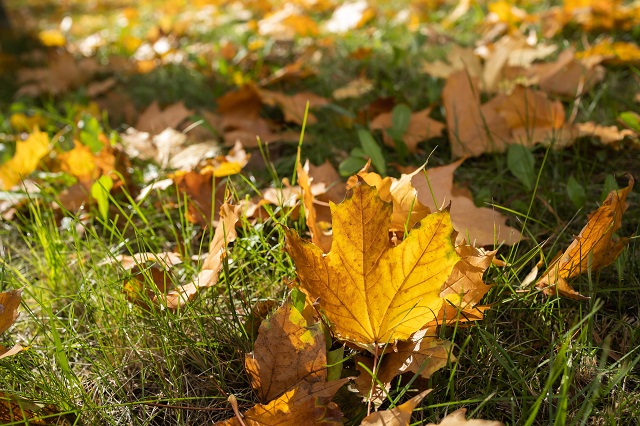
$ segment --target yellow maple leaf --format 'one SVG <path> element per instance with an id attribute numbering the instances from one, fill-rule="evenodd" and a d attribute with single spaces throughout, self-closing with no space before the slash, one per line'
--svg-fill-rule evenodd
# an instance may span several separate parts
<path id="1" fill-rule="evenodd" d="M 39 162 L 49 151 L 49 138 L 46 132 L 42 132 L 36 127 L 26 140 L 17 142 L 15 154 L 11 159 L 0 166 L 0 185 L 4 190 L 8 190 L 19 182 L 35 170 Z"/>
<path id="2" fill-rule="evenodd" d="M 436 212 L 425 217 L 408 235 L 406 239 L 396 246 L 391 245 L 389 234 L 392 218 L 392 204 L 381 201 L 376 189 L 361 181 L 349 190 L 344 201 L 339 205 L 331 204 L 333 223 L 333 240 L 331 250 L 326 256 L 321 249 L 311 243 L 301 240 L 294 230 L 286 230 L 287 250 L 296 265 L 301 288 L 311 300 L 319 299 L 318 306 L 328 319 L 333 330 L 338 336 L 370 350 L 374 347 L 395 340 L 405 340 L 436 316 L 444 301 L 440 297 L 441 288 L 460 258 L 453 247 L 454 233 L 448 211 Z"/>
<path id="3" fill-rule="evenodd" d="M 548 268 L 546 272 L 537 283 L 537 287 L 543 290 L 545 294 L 556 294 L 578 300 L 589 299 L 573 289 L 568 280 L 588 271 L 600 269 L 612 263 L 626 246 L 629 238 L 614 239 L 614 233 L 621 227 L 621 219 L 628 206 L 626 199 L 634 184 L 634 180 L 629 174 L 629 185 L 625 188 L 619 190 L 611 191 L 601 206 L 589 215 L 587 224 L 562 255 L 557 258 Z"/>

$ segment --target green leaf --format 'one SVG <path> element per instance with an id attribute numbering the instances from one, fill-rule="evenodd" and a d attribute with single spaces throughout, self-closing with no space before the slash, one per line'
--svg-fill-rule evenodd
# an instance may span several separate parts
<path id="1" fill-rule="evenodd" d="M 367 162 L 366 158 L 358 157 L 354 157 L 350 156 L 339 164 L 339 173 L 343 176 L 350 176 L 362 169 Z"/>
<path id="2" fill-rule="evenodd" d="M 521 145 L 515 144 L 509 147 L 507 158 L 507 165 L 512 174 L 524 185 L 527 190 L 532 190 L 534 186 L 536 177 L 535 171 L 534 169 L 535 161 L 533 156 L 529 149 Z"/>
<path id="3" fill-rule="evenodd" d="M 100 141 L 99 136 L 102 130 L 98 120 L 94 117 L 85 116 L 79 123 L 79 126 L 81 129 L 79 137 L 80 141 L 86 146 L 94 153 L 97 153 L 101 151 L 103 147 L 103 143 Z"/>
<path id="4" fill-rule="evenodd" d="M 395 106 L 392 112 L 392 126 L 391 130 L 395 139 L 396 135 L 400 138 L 405 134 L 409 126 L 412 110 L 405 104 L 400 104 Z"/>
<path id="5" fill-rule="evenodd" d="M 610 192 L 614 191 L 619 189 L 615 176 L 610 174 L 606 176 L 602 193 L 600 197 L 600 201 L 603 202 L 606 198 Z"/>
<path id="6" fill-rule="evenodd" d="M 380 174 L 384 174 L 386 170 L 386 162 L 381 149 L 379 145 L 368 130 L 362 129 L 358 129 L 358 135 L 362 148 L 367 155 L 371 158 L 372 163 L 375 168 Z"/>
<path id="7" fill-rule="evenodd" d="M 108 214 L 109 196 L 109 192 L 113 186 L 113 181 L 109 175 L 103 175 L 92 185 L 91 190 L 91 195 L 96 201 L 98 205 L 98 209 L 101 216 L 106 221 Z"/>
<path id="8" fill-rule="evenodd" d="M 567 183 L 567 193 L 569 198 L 576 207 L 580 208 L 584 206 L 586 202 L 586 191 L 584 187 L 572 176 L 570 176 Z"/>
<path id="9" fill-rule="evenodd" d="M 293 306 L 298 312 L 302 313 L 304 309 L 306 298 L 306 294 L 296 288 L 294 288 L 291 292 L 291 299 Z"/>
<path id="10" fill-rule="evenodd" d="M 637 113 L 631 111 L 627 111 L 622 113 L 618 116 L 618 120 L 631 129 L 636 132 L 640 132 L 640 115 Z"/>
<path id="11" fill-rule="evenodd" d="M 327 353 L 327 381 L 332 381 L 340 379 L 342 371 L 344 355 L 344 346 L 334 350 Z"/>

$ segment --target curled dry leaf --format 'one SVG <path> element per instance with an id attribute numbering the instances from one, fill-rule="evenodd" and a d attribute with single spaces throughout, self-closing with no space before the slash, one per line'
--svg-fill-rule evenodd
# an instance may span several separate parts
<path id="1" fill-rule="evenodd" d="M 428 108 L 423 110 L 412 113 L 410 119 L 408 127 L 402 138 L 409 151 L 413 153 L 417 152 L 419 143 L 441 135 L 445 127 L 443 123 L 437 121 L 429 117 L 432 108 Z M 374 118 L 370 124 L 371 130 L 379 129 L 383 131 L 383 139 L 386 145 L 393 147 L 395 146 L 393 139 L 386 131 L 392 127 L 392 112 L 381 114 Z"/>
<path id="2" fill-rule="evenodd" d="M 607 145 L 622 141 L 626 137 L 638 136 L 632 129 L 625 129 L 621 130 L 614 126 L 604 126 L 596 124 L 592 122 L 587 122 L 576 124 L 577 129 L 580 136 L 589 136 L 596 137 L 601 140 L 602 143 Z"/>
<path id="3" fill-rule="evenodd" d="M 503 426 L 503 422 L 489 420 L 473 419 L 467 420 L 465 414 L 466 416 L 466 408 L 461 408 L 451 413 L 441 420 L 439 424 L 430 423 L 425 426 Z"/>
<path id="4" fill-rule="evenodd" d="M 301 288 L 312 301 L 318 299 L 318 307 L 327 318 L 333 331 L 341 338 L 373 351 L 373 347 L 397 340 L 405 340 L 433 319 L 442 306 L 442 300 L 439 295 L 443 283 L 447 280 L 459 258 L 453 247 L 453 231 L 448 211 L 430 214 L 420 221 L 419 226 L 410 231 L 406 239 L 396 246 L 391 248 L 388 231 L 391 226 L 392 204 L 382 201 L 374 188 L 361 181 L 348 191 L 345 200 L 339 205 L 331 204 L 333 223 L 333 240 L 331 251 L 325 255 L 321 248 L 300 239 L 296 232 L 290 229 L 286 231 L 287 251 L 296 264 Z"/>
<path id="5" fill-rule="evenodd" d="M 190 283 L 180 286 L 159 297 L 165 300 L 163 301 L 169 309 L 176 309 L 182 307 L 195 298 L 199 291 L 213 286 L 217 284 L 219 274 L 223 266 L 224 259 L 227 254 L 227 245 L 235 240 L 237 235 L 235 226 L 239 219 L 240 206 L 236 206 L 225 203 L 220 207 L 220 219 L 216 228 L 214 236 L 209 247 L 209 252 L 200 272 L 197 276 L 195 280 Z"/>
<path id="6" fill-rule="evenodd" d="M 449 324 L 453 322 L 458 323 L 483 319 L 484 311 L 489 308 L 485 306 L 477 306 L 480 301 L 491 287 L 483 282 L 482 278 L 487 268 L 492 264 L 496 251 L 487 252 L 482 249 L 467 245 L 458 245 L 456 250 L 461 259 L 454 267 L 452 273 L 442 288 L 440 295 L 445 301 L 434 322 L 429 325 Z"/>
<path id="7" fill-rule="evenodd" d="M 426 390 L 415 396 L 406 402 L 392 409 L 376 412 L 369 415 L 362 420 L 361 426 L 409 426 L 411 419 L 411 415 L 414 409 L 431 390 Z"/>
<path id="8" fill-rule="evenodd" d="M 418 173 L 413 175 L 411 182 L 417 193 L 417 200 L 423 205 L 434 211 L 440 209 L 444 206 L 450 205 L 451 222 L 458 233 L 456 242 L 460 244 L 465 240 L 477 246 L 500 244 L 512 245 L 521 239 L 521 233 L 516 229 L 506 225 L 507 218 L 493 208 L 483 207 L 476 207 L 473 201 L 467 193 L 454 187 L 453 179 L 455 170 L 461 165 L 464 159 L 462 159 L 449 165 L 427 169 L 426 173 Z"/>
<path id="9" fill-rule="evenodd" d="M 402 341 L 393 346 L 388 347 L 386 352 L 379 358 L 375 383 L 369 371 L 373 371 L 373 358 L 356 357 L 357 368 L 360 374 L 356 379 L 354 384 L 360 394 L 365 400 L 369 400 L 377 405 L 383 402 L 386 398 L 391 382 L 397 375 L 409 372 L 417 374 L 426 379 L 430 378 L 434 373 L 447 365 L 449 361 L 455 361 L 455 358 L 451 352 L 452 342 L 425 335 L 430 329 L 423 329 L 414 334 L 410 341 Z M 379 384 L 383 385 L 385 389 L 380 388 Z M 365 370 L 362 365 L 367 366 Z"/>
<path id="10" fill-rule="evenodd" d="M 324 232 L 323 228 L 319 222 L 315 202 L 315 198 L 312 187 L 313 178 L 309 177 L 309 164 L 308 160 L 302 168 L 299 163 L 297 167 L 298 179 L 302 193 L 302 199 L 305 210 L 305 220 L 311 234 L 312 239 L 312 243 L 321 248 L 323 252 L 328 253 L 331 247 L 332 236 Z"/>
<path id="11" fill-rule="evenodd" d="M 610 192 L 604 202 L 599 208 L 588 215 L 588 222 L 562 255 L 549 265 L 546 272 L 537 283 L 537 288 L 542 289 L 545 294 L 550 295 L 558 294 L 565 297 L 580 300 L 589 299 L 573 289 L 568 280 L 586 272 L 590 270 L 598 270 L 610 264 L 617 258 L 628 242 L 628 238 L 614 239 L 614 235 L 621 225 L 622 216 L 628 206 L 626 199 L 634 184 L 633 176 L 629 175 L 629 185 L 625 188 Z"/>

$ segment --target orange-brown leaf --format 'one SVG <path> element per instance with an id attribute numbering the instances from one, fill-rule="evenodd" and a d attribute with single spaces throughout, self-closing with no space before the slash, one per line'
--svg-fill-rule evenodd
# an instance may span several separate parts
<path id="1" fill-rule="evenodd" d="M 11 290 L 11 291 L 0 293 L 0 334 L 7 330 L 15 321 L 19 315 L 18 310 L 17 310 L 21 302 L 21 290 Z"/>
<path id="2" fill-rule="evenodd" d="M 546 272 L 537 283 L 537 287 L 549 295 L 559 294 L 566 297 L 581 300 L 589 298 L 575 291 L 567 281 L 590 270 L 598 270 L 612 263 L 628 243 L 626 237 L 617 240 L 613 238 L 616 231 L 620 228 L 622 216 L 628 206 L 626 199 L 634 184 L 634 179 L 629 174 L 629 185 L 625 188 L 610 192 L 603 204 L 588 216 L 588 223 L 561 256 L 549 266 Z"/>
<path id="3" fill-rule="evenodd" d="M 232 205 L 225 203 L 220 207 L 220 219 L 216 228 L 214 236 L 210 244 L 208 255 L 203 264 L 201 271 L 194 281 L 170 291 L 162 297 L 166 300 L 166 306 L 171 309 L 182 307 L 187 303 L 195 298 L 199 291 L 205 288 L 211 287 L 217 284 L 219 274 L 223 266 L 224 259 L 227 254 L 227 245 L 236 239 L 237 235 L 235 227 L 238 220 L 241 207 Z"/>
<path id="4" fill-rule="evenodd" d="M 516 229 L 506 225 L 507 218 L 492 208 L 486 207 L 476 207 L 474 202 L 469 196 L 455 188 L 453 180 L 455 170 L 463 163 L 463 159 L 448 165 L 427 169 L 426 174 L 419 173 L 412 177 L 412 185 L 416 188 L 418 201 L 435 211 L 450 204 L 451 219 L 454 227 L 458 233 L 457 238 L 457 244 L 465 240 L 477 246 L 500 244 L 504 243 L 510 245 L 520 240 L 521 236 L 520 232 Z"/>
<path id="5" fill-rule="evenodd" d="M 301 390 L 295 389 L 287 392 L 278 398 L 266 404 L 258 404 L 243 414 L 243 422 L 245 426 L 294 426 L 320 424 L 330 426 L 342 426 L 342 413 L 336 404 L 328 401 L 327 397 L 300 398 Z M 240 421 L 235 417 L 225 421 L 216 423 L 215 426 L 243 426 Z"/>
<path id="6" fill-rule="evenodd" d="M 362 420 L 361 426 L 409 426 L 411 420 L 411 416 L 414 409 L 431 390 L 426 390 L 415 396 L 406 402 L 392 409 L 376 412 L 369 415 Z"/>
<path id="7" fill-rule="evenodd" d="M 326 344 L 324 334 L 320 324 L 304 316 L 289 301 L 283 305 L 268 319 L 264 320 L 259 330 L 258 336 L 254 345 L 254 351 L 245 356 L 245 367 L 250 376 L 252 385 L 262 401 L 270 401 L 288 391 L 300 386 L 303 381 L 309 384 L 320 382 L 325 382 L 327 377 Z"/>

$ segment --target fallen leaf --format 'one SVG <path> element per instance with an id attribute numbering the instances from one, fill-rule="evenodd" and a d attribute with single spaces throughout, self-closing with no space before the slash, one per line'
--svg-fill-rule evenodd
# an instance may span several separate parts
<path id="1" fill-rule="evenodd" d="M 297 310 L 290 302 L 286 302 L 268 319 L 264 320 L 260 328 L 254 346 L 254 350 L 245 356 L 245 367 L 250 376 L 252 385 L 261 401 L 271 401 L 286 392 L 299 387 L 303 382 L 309 384 L 327 381 L 326 343 L 324 334 L 320 324 Z"/>
<path id="2" fill-rule="evenodd" d="M 511 245 L 522 239 L 519 230 L 506 225 L 507 218 L 493 208 L 483 207 L 476 207 L 472 199 L 460 191 L 456 191 L 453 181 L 455 171 L 464 160 L 458 160 L 457 162 L 444 166 L 427 169 L 426 174 L 418 173 L 413 176 L 411 183 L 416 190 L 418 201 L 433 211 L 438 210 L 445 206 L 450 205 L 451 220 L 457 232 L 457 244 L 465 240 L 476 246 L 503 244 Z"/>
<path id="3" fill-rule="evenodd" d="M 622 216 L 628 206 L 626 199 L 634 184 L 634 178 L 629 174 L 629 185 L 625 188 L 619 190 L 611 191 L 601 206 L 589 214 L 587 224 L 560 257 L 553 262 L 537 283 L 537 288 L 542 289 L 545 294 L 550 295 L 558 294 L 565 297 L 580 300 L 589 299 L 573 289 L 568 280 L 586 272 L 590 270 L 598 270 L 612 263 L 626 246 L 629 238 L 614 238 L 615 232 L 620 228 Z"/>
<path id="4" fill-rule="evenodd" d="M 402 138 L 409 151 L 413 153 L 417 152 L 419 143 L 441 135 L 445 125 L 429 117 L 432 108 L 426 108 L 426 109 L 412 113 L 410 119 L 408 127 Z M 386 145 L 393 147 L 395 146 L 394 140 L 386 131 L 392 128 L 392 121 L 393 113 L 389 112 L 378 115 L 370 124 L 371 130 L 379 129 L 383 131 L 383 139 Z"/>
<path id="5" fill-rule="evenodd" d="M 483 283 L 483 276 L 485 271 L 493 262 L 496 250 L 487 252 L 480 248 L 462 244 L 455 248 L 461 259 L 454 267 L 452 273 L 447 281 L 443 286 L 440 295 L 445 301 L 434 322 L 429 324 L 431 326 L 480 320 L 484 318 L 484 311 L 489 308 L 485 306 L 476 306 L 492 286 Z"/>
<path id="6" fill-rule="evenodd" d="M 432 210 L 417 199 L 417 191 L 412 182 L 413 177 L 422 172 L 422 167 L 409 174 L 402 174 L 400 179 L 388 177 L 383 178 L 376 173 L 368 172 L 369 163 L 358 174 L 368 185 L 375 186 L 378 191 L 378 195 L 383 201 L 392 203 L 393 207 L 393 214 L 390 228 L 388 230 L 403 233 L 412 229 L 414 225 L 428 215 Z M 358 179 L 354 177 L 347 182 L 348 186 L 353 186 Z"/>
<path id="7" fill-rule="evenodd" d="M 15 322 L 19 315 L 18 308 L 21 302 L 21 290 L 12 290 L 10 291 L 0 293 L 0 335 L 4 332 Z M 0 345 L 0 359 L 8 357 L 16 354 L 24 349 L 21 345 L 17 344 L 12 348 L 7 349 Z M 0 414 L 0 420 L 2 417 L 1 412 Z"/>
<path id="8" fill-rule="evenodd" d="M 0 182 L 2 189 L 6 190 L 10 189 L 24 179 L 37 168 L 39 161 L 49 153 L 49 138 L 47 132 L 42 132 L 36 127 L 26 140 L 16 142 L 16 149 L 13 157 L 6 162 L 0 165 Z"/>
<path id="9" fill-rule="evenodd" d="M 333 240 L 331 251 L 325 255 L 319 247 L 304 241 L 291 229 L 286 230 L 287 251 L 296 265 L 301 288 L 311 300 L 318 300 L 318 308 L 327 318 L 333 331 L 341 338 L 368 349 L 396 340 L 405 340 L 434 318 L 434 312 L 438 312 L 442 305 L 439 295 L 440 289 L 459 259 L 452 244 L 453 230 L 447 210 L 431 214 L 420 221 L 420 226 L 410 231 L 406 239 L 396 246 L 391 248 L 388 232 L 391 225 L 392 205 L 381 200 L 376 189 L 360 181 L 347 192 L 345 200 L 340 205 L 330 204 L 333 220 Z"/>
<path id="10" fill-rule="evenodd" d="M 579 136 L 587 136 L 596 137 L 601 140 L 602 143 L 607 145 L 622 141 L 626 137 L 632 137 L 637 135 L 632 129 L 625 129 L 621 130 L 614 126 L 604 126 L 591 122 L 584 123 L 579 123 L 575 125 L 578 131 Z"/>
<path id="11" fill-rule="evenodd" d="M 441 61 L 427 62 L 422 65 L 422 71 L 434 77 L 445 79 L 455 72 L 462 70 L 467 74 L 474 77 L 479 77 L 482 72 L 482 66 L 480 60 L 471 48 L 462 47 L 458 45 L 454 44 L 448 54 L 445 61 Z"/>
<path id="12" fill-rule="evenodd" d="M 18 308 L 21 302 L 21 290 L 14 290 L 0 293 L 0 334 L 7 330 L 15 321 L 19 317 Z"/>
<path id="13" fill-rule="evenodd" d="M 336 100 L 342 100 L 350 98 L 358 98 L 368 93 L 373 90 L 374 86 L 373 82 L 366 78 L 360 77 L 351 81 L 344 86 L 334 90 L 331 96 Z"/>
<path id="14" fill-rule="evenodd" d="M 299 393 L 305 393 L 295 389 L 284 394 L 278 398 L 266 404 L 258 404 L 243 414 L 242 422 L 236 417 L 214 424 L 217 426 L 297 426 L 307 424 L 320 424 L 330 426 L 342 426 L 342 414 L 336 403 L 328 402 L 332 396 L 327 397 L 301 398 Z"/>
<path id="15" fill-rule="evenodd" d="M 362 420 L 361 426 L 409 426 L 411 420 L 411 416 L 414 409 L 431 390 L 426 390 L 415 396 L 406 402 L 392 409 L 376 412 L 369 415 Z"/>
<path id="16" fill-rule="evenodd" d="M 224 264 L 224 260 L 227 255 L 227 246 L 236 239 L 237 235 L 235 226 L 239 219 L 240 206 L 236 206 L 225 203 L 220 207 L 220 219 L 216 228 L 215 233 L 209 247 L 209 252 L 197 277 L 190 283 L 180 286 L 163 296 L 163 302 L 170 309 L 175 309 L 183 307 L 190 301 L 194 299 L 200 290 L 217 285 L 219 274 Z"/>
<path id="17" fill-rule="evenodd" d="M 134 127 L 140 131 L 155 134 L 162 132 L 164 129 L 169 128 L 175 129 L 187 118 L 194 112 L 187 109 L 182 101 L 176 103 L 168 106 L 162 111 L 157 101 L 155 101 L 145 109 L 139 117 Z"/>
<path id="18" fill-rule="evenodd" d="M 453 157 L 476 156 L 489 152 L 504 152 L 510 144 L 516 143 L 529 146 L 539 143 L 553 143 L 556 148 L 566 146 L 575 139 L 575 133 L 565 122 L 565 113 L 562 104 L 558 101 L 551 102 L 544 93 L 517 85 L 510 94 L 500 94 L 484 104 L 480 105 L 480 95 L 477 80 L 460 71 L 450 76 L 445 85 L 442 96 L 447 116 L 447 125 Z"/>
<path id="19" fill-rule="evenodd" d="M 332 236 L 325 233 L 318 219 L 314 193 L 312 189 L 312 183 L 313 179 L 309 175 L 309 162 L 307 161 L 303 167 L 298 163 L 297 167 L 298 179 L 302 193 L 302 199 L 305 210 L 305 220 L 310 232 L 312 239 L 312 243 L 321 248 L 323 252 L 328 253 L 331 247 Z"/>

